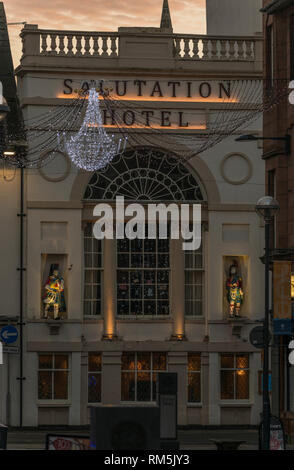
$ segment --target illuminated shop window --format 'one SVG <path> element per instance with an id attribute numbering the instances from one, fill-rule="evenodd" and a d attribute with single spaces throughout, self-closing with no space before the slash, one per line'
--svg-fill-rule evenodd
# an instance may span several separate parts
<path id="1" fill-rule="evenodd" d="M 185 251 L 185 314 L 188 316 L 199 316 L 204 315 L 203 307 L 204 291 L 204 265 L 203 256 L 202 243 L 199 250 L 189 251 Z"/>
<path id="2" fill-rule="evenodd" d="M 102 373 L 102 353 L 91 352 L 88 356 L 88 403 L 97 403 L 101 402 L 101 395 Z"/>
<path id="3" fill-rule="evenodd" d="M 68 400 L 69 376 L 69 355 L 65 354 L 39 354 L 38 379 L 38 400 Z"/>
<path id="4" fill-rule="evenodd" d="M 221 398 L 224 400 L 236 400 L 249 399 L 249 354 L 221 354 L 220 357 L 221 364 L 220 365 Z"/>
<path id="5" fill-rule="evenodd" d="M 101 240 L 97 240 L 93 235 L 93 223 L 88 223 L 84 230 L 84 315 L 87 316 L 101 315 L 101 294 L 102 270 L 102 244 Z"/>
<path id="6" fill-rule="evenodd" d="M 201 403 L 201 354 L 189 353 L 188 356 L 188 403 Z"/>
<path id="7" fill-rule="evenodd" d="M 122 353 L 121 376 L 121 400 L 129 402 L 152 402 L 156 401 L 156 377 L 158 371 L 167 371 L 167 353 L 157 352 L 152 353 L 148 352 L 135 353 L 135 352 Z"/>
<path id="8" fill-rule="evenodd" d="M 158 239 L 154 240 L 131 240 L 126 239 L 117 241 L 117 315 L 169 315 L 169 304 L 170 256 L 169 251 L 170 247 L 170 243 L 169 239 Z"/>

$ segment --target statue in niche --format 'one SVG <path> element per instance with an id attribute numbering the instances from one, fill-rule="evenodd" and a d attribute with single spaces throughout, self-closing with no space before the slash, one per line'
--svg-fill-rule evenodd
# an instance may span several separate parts
<path id="1" fill-rule="evenodd" d="M 240 309 L 243 302 L 244 297 L 243 288 L 242 283 L 243 285 L 242 277 L 239 276 L 238 271 L 238 264 L 235 259 L 229 269 L 229 276 L 226 283 L 227 295 L 227 299 L 229 303 L 229 317 L 232 318 L 236 317 L 240 317 Z"/>
<path id="2" fill-rule="evenodd" d="M 48 313 L 53 310 L 55 320 L 60 320 L 60 313 L 66 311 L 66 307 L 64 293 L 64 280 L 61 276 L 59 272 L 59 264 L 51 264 L 49 276 L 45 284 L 44 289 L 44 295 L 43 299 L 44 307 L 44 318 L 47 319 L 48 317 Z"/>

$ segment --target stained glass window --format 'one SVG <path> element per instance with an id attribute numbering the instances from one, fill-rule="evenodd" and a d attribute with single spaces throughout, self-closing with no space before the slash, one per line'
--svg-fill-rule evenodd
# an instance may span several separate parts
<path id="1" fill-rule="evenodd" d="M 117 240 L 117 315 L 169 315 L 169 303 L 170 257 L 169 253 L 170 247 L 170 243 L 169 239 L 143 240 L 125 240 Z"/>

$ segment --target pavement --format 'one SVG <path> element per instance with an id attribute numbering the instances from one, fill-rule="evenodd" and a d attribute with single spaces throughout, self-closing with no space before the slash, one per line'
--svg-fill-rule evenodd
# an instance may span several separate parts
<path id="1" fill-rule="evenodd" d="M 178 438 L 180 442 L 180 450 L 216 450 L 216 445 L 211 440 L 235 440 L 246 441 L 240 446 L 240 450 L 258 450 L 258 431 L 254 429 L 245 430 L 227 429 L 208 429 L 182 429 L 178 431 Z M 80 429 L 51 429 L 9 429 L 8 433 L 7 446 L 7 450 L 45 450 L 46 436 L 47 433 L 55 434 L 88 435 L 90 430 Z M 287 445 L 287 450 L 294 450 L 294 445 Z"/>

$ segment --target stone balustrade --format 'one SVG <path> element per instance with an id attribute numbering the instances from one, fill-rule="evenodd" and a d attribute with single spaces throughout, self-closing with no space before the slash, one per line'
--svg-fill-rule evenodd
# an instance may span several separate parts
<path id="1" fill-rule="evenodd" d="M 23 45 L 23 58 L 28 55 L 38 56 L 85 57 L 120 58 L 120 44 L 122 39 L 129 35 L 129 37 L 139 37 L 135 33 L 131 34 L 124 32 L 98 32 L 64 31 L 43 30 L 39 29 L 37 25 L 26 25 L 21 34 Z M 223 36 L 215 37 L 203 35 L 191 35 L 169 34 L 161 32 L 157 32 L 157 34 L 152 33 L 153 41 L 156 36 L 159 42 L 164 39 L 172 44 L 173 56 L 174 60 L 197 61 L 254 61 L 256 57 L 256 42 L 262 39 L 258 37 L 225 37 Z M 144 33 L 143 36 L 147 38 L 152 34 Z"/>

